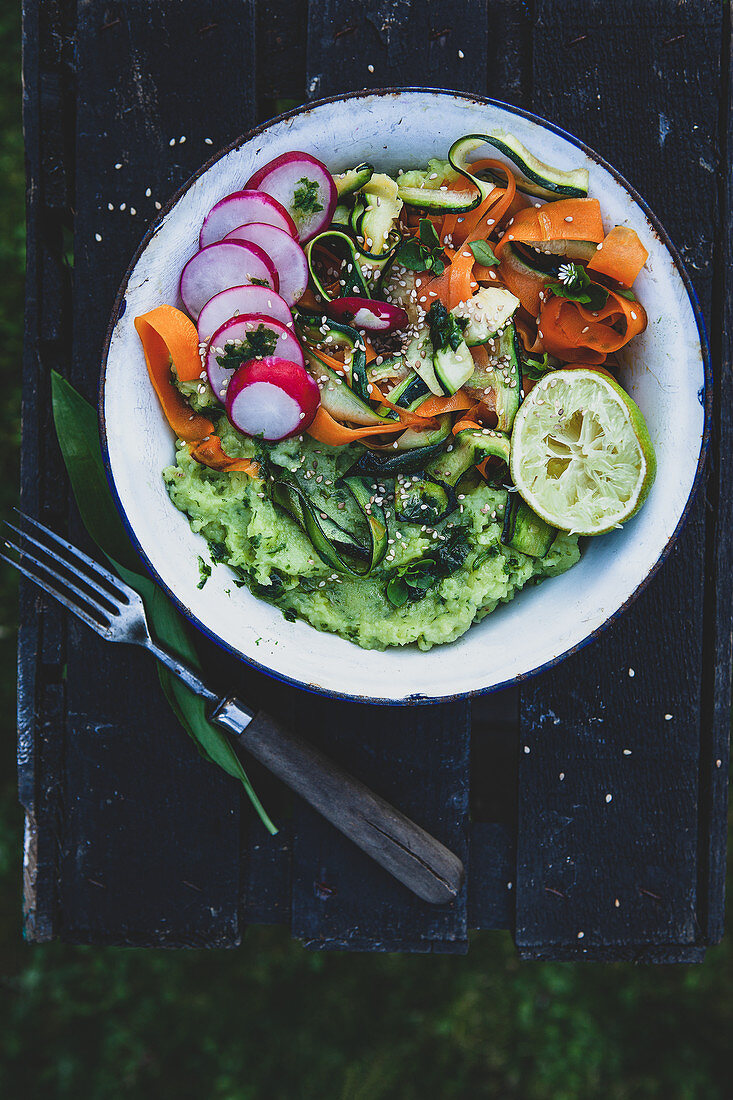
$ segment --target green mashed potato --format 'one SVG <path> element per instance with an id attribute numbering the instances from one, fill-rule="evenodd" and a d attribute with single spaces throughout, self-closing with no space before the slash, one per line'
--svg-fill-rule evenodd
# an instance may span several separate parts
<path id="1" fill-rule="evenodd" d="M 182 443 L 174 465 L 164 470 L 165 485 L 175 506 L 188 515 L 193 530 L 202 534 L 210 544 L 212 560 L 229 565 L 254 594 L 277 605 L 288 619 L 301 618 L 320 630 L 335 633 L 368 650 L 415 643 L 422 651 L 457 638 L 527 584 L 565 571 L 579 559 L 577 537 L 559 534 L 545 559 L 534 559 L 503 545 L 500 540 L 506 492 L 471 474 L 462 481 L 460 508 L 433 529 L 395 520 L 391 510 L 388 557 L 366 579 L 337 573 L 319 558 L 306 534 L 290 515 L 269 499 L 268 483 L 241 473 L 216 472 L 195 462 Z M 316 476 L 324 503 L 338 491 L 332 486 L 358 456 L 361 448 L 331 448 L 305 437 L 286 440 L 267 449 L 272 471 L 279 467 L 296 477 L 308 472 L 314 489 Z M 426 591 L 410 588 L 404 605 L 395 607 L 386 592 L 391 579 L 405 575 L 406 567 L 427 557 L 440 563 Z M 218 427 L 225 451 L 233 456 L 254 455 L 254 443 L 233 430 L 223 418 Z"/>

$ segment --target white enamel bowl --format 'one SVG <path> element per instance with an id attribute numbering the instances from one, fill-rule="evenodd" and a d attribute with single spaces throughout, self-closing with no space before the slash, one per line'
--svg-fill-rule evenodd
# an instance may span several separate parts
<path id="1" fill-rule="evenodd" d="M 706 441 L 710 387 L 703 329 L 694 295 L 663 230 L 628 184 L 586 147 L 555 127 L 506 105 L 446 91 L 406 90 L 349 96 L 299 109 L 253 132 L 216 157 L 168 204 L 142 244 L 119 293 L 103 365 L 101 423 L 109 477 L 125 522 L 147 565 L 189 619 L 226 648 L 263 671 L 306 688 L 339 696 L 394 703 L 442 700 L 495 689 L 546 667 L 589 640 L 624 608 L 658 568 L 683 522 L 699 477 Z M 201 220 L 214 203 L 243 184 L 257 168 L 283 152 L 302 148 L 338 171 L 366 160 L 389 172 L 425 164 L 430 156 L 444 156 L 455 138 L 499 126 L 509 130 L 545 162 L 565 167 L 588 167 L 591 194 L 600 199 L 607 226 L 623 224 L 635 227 L 651 256 L 636 285 L 651 322 L 627 353 L 621 379 L 645 415 L 658 458 L 657 480 L 641 513 L 622 529 L 586 543 L 580 562 L 570 572 L 524 591 L 454 643 L 423 653 L 414 647 L 368 652 L 334 635 L 319 632 L 303 622 L 287 622 L 276 608 L 233 585 L 227 568 L 217 567 L 203 590 L 198 590 L 198 558 L 206 546 L 167 498 L 160 472 L 174 457 L 173 438 L 150 385 L 133 318 L 163 302 L 178 305 L 177 284 L 183 264 L 196 250 Z"/>

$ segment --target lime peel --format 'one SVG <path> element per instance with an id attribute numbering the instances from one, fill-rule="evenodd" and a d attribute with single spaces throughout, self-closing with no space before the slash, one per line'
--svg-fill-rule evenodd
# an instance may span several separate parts
<path id="1" fill-rule="evenodd" d="M 642 506 L 656 474 L 656 460 L 646 423 L 637 405 L 616 381 L 598 371 L 581 368 L 551 372 L 534 387 L 516 414 L 512 433 L 510 470 L 514 483 L 527 504 L 547 522 L 564 531 L 581 535 L 600 535 L 624 523 Z"/>

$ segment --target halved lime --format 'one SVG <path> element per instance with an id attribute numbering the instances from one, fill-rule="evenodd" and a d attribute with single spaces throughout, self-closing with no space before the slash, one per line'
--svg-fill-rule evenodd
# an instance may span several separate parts
<path id="1" fill-rule="evenodd" d="M 656 458 L 643 415 L 628 394 L 614 380 L 598 371 L 581 368 L 553 372 L 543 378 L 532 390 L 517 412 L 512 431 L 510 468 L 513 481 L 524 500 L 545 521 L 562 530 L 583 535 L 600 535 L 622 524 L 638 510 L 650 490 L 656 471 Z"/>

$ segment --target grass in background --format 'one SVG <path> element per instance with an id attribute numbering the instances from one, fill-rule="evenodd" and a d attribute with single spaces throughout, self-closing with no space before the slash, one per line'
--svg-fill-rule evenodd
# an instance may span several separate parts
<path id="1" fill-rule="evenodd" d="M 518 964 L 508 933 L 476 935 L 468 958 L 309 954 L 280 929 L 252 929 L 240 950 L 180 953 L 24 944 L 21 937 L 21 813 L 15 798 L 15 582 L 6 571 L 0 583 L 0 1097 L 10 1100 L 117 1100 L 121 1097 L 226 1100 L 480 1100 L 485 1097 L 528 1100 L 727 1100 L 730 1090 L 733 1023 L 733 960 L 729 943 L 711 951 L 703 967 L 637 969 L 629 965 Z M 2 274 L 0 363 L 4 400 L 0 406 L 0 506 L 6 514 L 16 497 L 23 282 L 23 165 L 19 115 L 19 16 L 11 9 L 0 17 L 0 264 Z"/>

